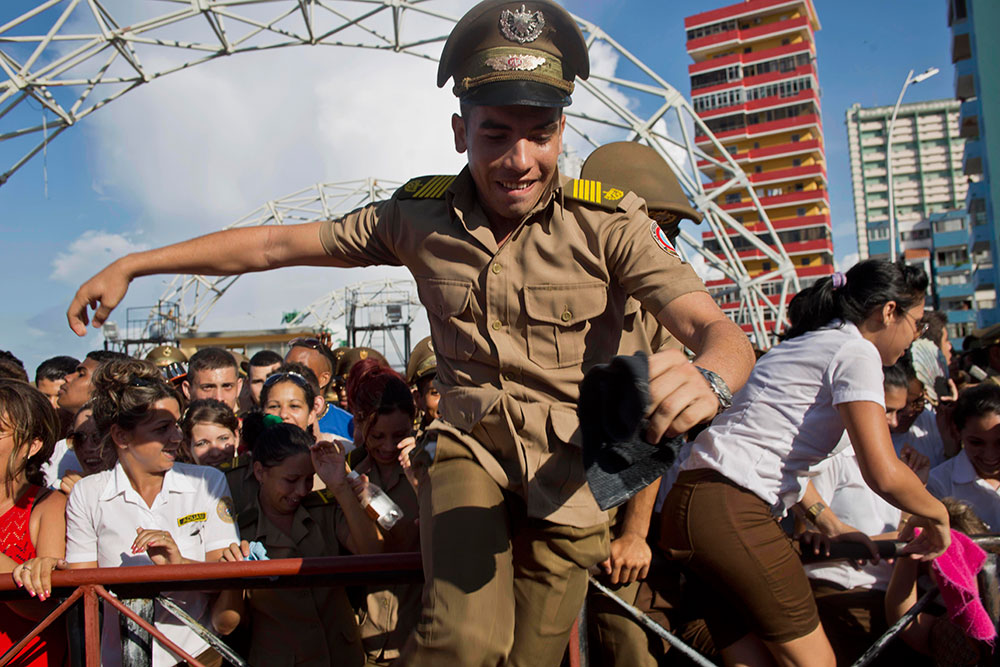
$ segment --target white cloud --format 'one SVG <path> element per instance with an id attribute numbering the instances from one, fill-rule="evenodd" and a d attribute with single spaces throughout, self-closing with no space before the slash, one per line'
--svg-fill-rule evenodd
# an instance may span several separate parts
<path id="1" fill-rule="evenodd" d="M 58 253 L 52 263 L 51 279 L 74 285 L 78 285 L 109 263 L 126 254 L 146 249 L 147 245 L 135 242 L 124 235 L 104 231 L 88 230 L 70 244 L 66 250 Z"/>
<path id="2" fill-rule="evenodd" d="M 849 253 L 840 258 L 835 258 L 835 269 L 838 271 L 845 272 L 856 264 L 860 259 L 860 254 L 855 252 L 853 253 Z"/>

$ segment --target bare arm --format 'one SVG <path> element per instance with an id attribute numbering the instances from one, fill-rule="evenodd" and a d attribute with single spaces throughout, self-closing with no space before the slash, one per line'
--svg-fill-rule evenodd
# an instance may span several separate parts
<path id="1" fill-rule="evenodd" d="M 321 222 L 299 225 L 240 228 L 221 231 L 156 249 L 130 254 L 113 262 L 81 286 L 70 305 L 67 315 L 71 328 L 80 336 L 85 335 L 88 321 L 87 307 L 94 309 L 93 322 L 95 327 L 102 325 L 112 310 L 121 302 L 133 278 L 158 274 L 181 274 L 232 275 L 297 265 L 335 265 L 335 261 L 324 252 L 319 233 Z"/>
<path id="2" fill-rule="evenodd" d="M 695 353 L 694 364 L 689 364 L 685 355 L 678 350 L 668 350 L 651 355 L 649 363 L 650 387 L 654 409 L 650 417 L 650 426 L 645 437 L 649 442 L 658 442 L 665 434 L 672 435 L 685 432 L 697 424 L 710 420 L 716 415 L 719 407 L 718 399 L 695 365 L 714 371 L 724 380 L 731 392 L 735 393 L 744 385 L 752 369 L 755 359 L 748 338 L 739 327 L 728 319 L 706 292 L 691 292 L 673 299 L 659 316 L 660 321 L 681 342 Z"/>
<path id="3" fill-rule="evenodd" d="M 919 563 L 910 559 L 898 559 L 894 567 L 890 582 L 886 591 L 884 602 L 886 621 L 890 626 L 898 621 L 917 601 L 917 579 Z M 930 631 L 936 619 L 932 614 L 919 613 L 916 618 L 900 633 L 905 643 L 915 650 L 924 654 L 929 654 L 929 647 L 928 643 Z"/>
<path id="4" fill-rule="evenodd" d="M 843 421 L 855 450 L 863 478 L 872 490 L 894 506 L 918 517 L 918 525 L 927 529 L 908 547 L 910 553 L 921 554 L 922 559 L 929 560 L 943 553 L 950 543 L 950 532 L 948 515 L 943 505 L 929 493 L 914 472 L 898 459 L 892 446 L 883 408 L 876 403 L 867 401 L 847 402 L 838 406 Z"/>
<path id="5" fill-rule="evenodd" d="M 612 584 L 625 584 L 646 578 L 650 566 L 652 554 L 646 539 L 660 484 L 659 479 L 639 492 L 628 501 L 624 509 L 624 516 L 618 534 L 613 537 L 610 547 L 610 557 L 601 564 L 608 575 Z"/>

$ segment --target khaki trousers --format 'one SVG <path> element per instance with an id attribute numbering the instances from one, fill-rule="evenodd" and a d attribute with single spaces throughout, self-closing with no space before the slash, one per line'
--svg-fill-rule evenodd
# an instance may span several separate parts
<path id="1" fill-rule="evenodd" d="M 581 529 L 527 517 L 523 499 L 500 488 L 479 464 L 465 446 L 446 433 L 439 433 L 434 461 L 428 470 L 429 482 L 420 489 L 420 528 L 425 580 L 421 619 L 396 664 L 411 667 L 471 666 L 558 667 L 563 657 L 571 629 L 587 590 L 587 568 L 606 557 L 609 547 L 606 523 Z"/>

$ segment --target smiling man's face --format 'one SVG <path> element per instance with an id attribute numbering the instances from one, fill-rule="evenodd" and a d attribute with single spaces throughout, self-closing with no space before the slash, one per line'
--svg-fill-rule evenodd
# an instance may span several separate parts
<path id="1" fill-rule="evenodd" d="M 536 205 L 555 175 L 562 144 L 562 134 L 565 120 L 561 108 L 521 106 L 478 106 L 468 108 L 463 116 L 455 115 L 452 120 L 456 149 L 460 153 L 467 152 L 470 171 L 477 188 L 479 200 L 491 221 L 518 222 Z"/>

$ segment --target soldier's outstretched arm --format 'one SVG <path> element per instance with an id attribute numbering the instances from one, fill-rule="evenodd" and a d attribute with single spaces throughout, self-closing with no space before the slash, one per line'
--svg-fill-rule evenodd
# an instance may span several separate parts
<path id="1" fill-rule="evenodd" d="M 323 250 L 318 222 L 299 225 L 279 226 L 263 226 L 225 230 L 160 248 L 129 254 L 111 263 L 81 286 L 70 304 L 67 315 L 71 330 L 84 337 L 89 319 L 88 308 L 93 310 L 92 322 L 95 327 L 101 326 L 126 294 L 130 282 L 137 277 L 160 274 L 234 275 L 296 265 L 335 265 L 336 261 Z"/>

